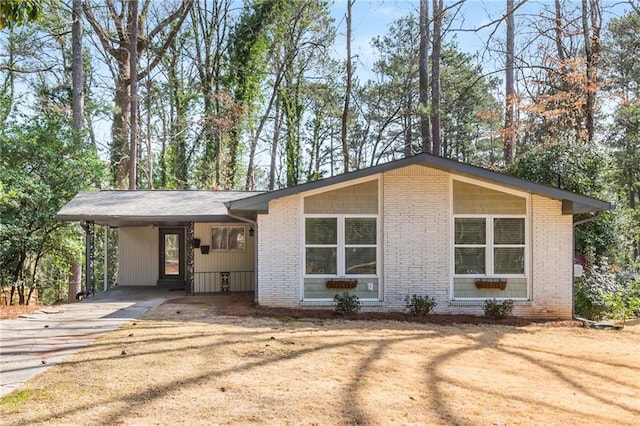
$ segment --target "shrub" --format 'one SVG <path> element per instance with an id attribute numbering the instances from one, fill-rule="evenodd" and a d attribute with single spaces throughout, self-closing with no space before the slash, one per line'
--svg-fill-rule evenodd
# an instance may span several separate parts
<path id="1" fill-rule="evenodd" d="M 339 314 L 347 314 L 359 312 L 361 308 L 360 302 L 358 298 L 355 294 L 352 295 L 345 291 L 342 295 L 337 294 L 333 297 L 336 304 L 334 311 Z"/>
<path id="2" fill-rule="evenodd" d="M 624 285 L 622 277 L 611 268 L 606 257 L 596 258 L 595 253 L 592 248 L 587 254 L 588 268 L 582 277 L 576 280 L 575 287 L 575 312 L 576 316 L 598 321 L 609 316 L 619 318 L 630 314 L 634 310 L 638 296 L 634 284 Z"/>
<path id="3" fill-rule="evenodd" d="M 504 318 L 513 314 L 514 304 L 513 300 L 509 299 L 499 302 L 494 298 L 493 300 L 487 299 L 484 303 L 483 307 L 484 311 L 484 315 L 496 319 Z"/>
<path id="4" fill-rule="evenodd" d="M 409 310 L 409 314 L 425 316 L 429 314 L 437 305 L 437 303 L 434 298 L 430 298 L 429 296 L 423 296 L 413 294 L 410 299 L 407 295 L 406 302 L 406 306 Z"/>

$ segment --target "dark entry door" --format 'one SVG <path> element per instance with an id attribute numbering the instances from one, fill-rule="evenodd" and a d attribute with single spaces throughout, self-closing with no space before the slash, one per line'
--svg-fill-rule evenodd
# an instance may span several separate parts
<path id="1" fill-rule="evenodd" d="M 185 272 L 185 263 L 184 228 L 160 228 L 159 243 L 159 253 L 160 257 L 159 261 L 160 269 L 158 286 L 175 286 L 177 285 L 184 286 Z"/>

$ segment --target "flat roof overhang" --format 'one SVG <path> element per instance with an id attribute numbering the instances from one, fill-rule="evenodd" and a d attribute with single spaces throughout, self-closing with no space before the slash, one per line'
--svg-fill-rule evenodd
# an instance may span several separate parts
<path id="1" fill-rule="evenodd" d="M 92 222 L 97 224 L 114 227 L 126 227 L 154 225 L 159 226 L 178 226 L 185 225 L 191 222 L 228 222 L 237 220 L 228 214 L 225 202 L 258 194 L 257 192 L 234 191 L 201 191 L 179 190 L 172 191 L 158 190 L 116 190 L 112 191 L 87 191 L 78 194 L 57 213 L 56 219 L 62 221 Z M 251 220 L 252 216 L 243 211 L 243 216 Z"/>

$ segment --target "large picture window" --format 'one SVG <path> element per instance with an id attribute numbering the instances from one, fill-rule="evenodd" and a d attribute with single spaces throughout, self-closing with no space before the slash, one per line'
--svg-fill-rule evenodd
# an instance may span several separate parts
<path id="1" fill-rule="evenodd" d="M 305 217 L 305 275 L 340 276 L 375 276 L 377 272 L 377 217 L 339 216 L 329 217 Z"/>
<path id="2" fill-rule="evenodd" d="M 454 218 L 454 227 L 455 237 L 454 244 L 455 260 L 454 271 L 455 275 L 482 276 L 525 276 L 525 250 L 526 244 L 525 217 L 501 217 L 493 215 Z"/>

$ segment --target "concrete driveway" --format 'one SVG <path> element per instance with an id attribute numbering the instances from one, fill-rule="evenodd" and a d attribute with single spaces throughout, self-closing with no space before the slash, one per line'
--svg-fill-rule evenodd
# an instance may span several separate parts
<path id="1" fill-rule="evenodd" d="M 125 323 L 138 317 L 148 310 L 170 299 L 184 296 L 185 292 L 153 288 L 119 287 L 115 289 L 99 293 L 80 302 L 43 308 L 26 317 L 0 321 L 0 397 L 10 393 L 32 377 L 61 362 L 65 357 L 90 344 L 98 337 L 116 329 Z"/>

